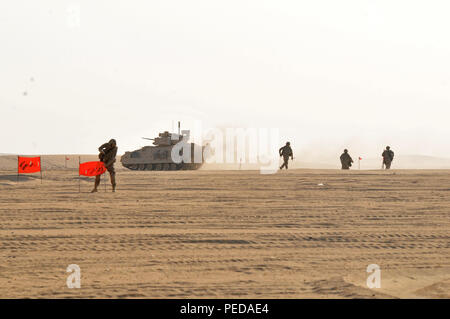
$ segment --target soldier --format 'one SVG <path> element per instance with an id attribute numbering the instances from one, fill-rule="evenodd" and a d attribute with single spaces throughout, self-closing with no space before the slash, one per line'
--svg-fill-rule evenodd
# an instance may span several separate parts
<path id="1" fill-rule="evenodd" d="M 352 167 L 353 160 L 349 154 L 347 149 L 345 149 L 343 154 L 340 156 L 340 160 L 342 165 L 342 169 L 350 169 L 351 165 Z"/>
<path id="2" fill-rule="evenodd" d="M 288 164 L 289 158 L 290 156 L 293 161 L 293 152 L 290 146 L 290 142 L 286 142 L 286 145 L 280 148 L 279 151 L 280 157 L 282 156 L 284 161 L 283 165 L 280 168 L 280 170 L 282 170 L 284 166 L 287 170 L 288 168 Z"/>
<path id="3" fill-rule="evenodd" d="M 392 162 L 394 158 L 394 153 L 391 149 L 390 151 L 390 146 L 386 146 L 386 148 L 383 152 L 382 154 L 383 160 L 383 166 L 384 164 L 386 169 L 390 169 Z"/>
<path id="4" fill-rule="evenodd" d="M 113 192 L 115 192 L 116 185 L 114 164 L 116 160 L 117 150 L 118 150 L 115 139 L 111 139 L 109 142 L 104 144 L 99 147 L 99 159 L 104 163 L 106 168 L 110 175 Z M 97 189 L 100 183 L 100 175 L 97 175 L 95 181 L 95 186 L 91 193 L 97 192 Z"/>

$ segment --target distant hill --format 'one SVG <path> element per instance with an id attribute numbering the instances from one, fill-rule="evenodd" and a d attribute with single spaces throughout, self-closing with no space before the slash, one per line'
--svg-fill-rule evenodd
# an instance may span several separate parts
<path id="1" fill-rule="evenodd" d="M 417 155 L 396 155 L 391 169 L 450 169 L 450 158 L 441 158 L 429 156 Z M 339 157 L 335 160 L 329 160 L 318 162 L 300 162 L 294 161 L 292 168 L 315 168 L 319 169 L 334 168 L 340 168 Z M 363 158 L 361 161 L 361 169 L 380 169 L 382 164 L 382 157 L 377 158 Z M 352 169 L 358 169 L 358 156 L 353 156 L 354 163 Z"/>
<path id="2" fill-rule="evenodd" d="M 418 168 L 421 169 L 450 169 L 450 158 L 441 158 L 429 156 L 417 155 L 405 155 L 403 156 L 399 156 L 395 159 L 397 163 L 396 164 L 397 168 L 412 169 Z"/>
<path id="3" fill-rule="evenodd" d="M 396 155 L 391 169 L 450 169 L 450 159 L 446 158 L 441 158 L 429 156 L 415 155 Z M 339 157 L 335 158 L 322 158 L 321 160 L 316 162 L 310 159 L 307 161 L 303 161 L 295 159 L 290 164 L 289 168 L 296 169 L 304 168 L 309 169 L 341 169 L 340 164 Z M 205 164 L 203 169 L 215 169 L 236 170 L 240 167 L 243 170 L 248 170 L 259 169 L 259 165 L 255 164 L 249 164 L 243 163 L 241 166 L 238 164 Z M 379 158 L 363 158 L 361 161 L 361 169 L 371 170 L 376 169 L 381 169 L 382 159 L 381 157 Z M 358 169 L 358 157 L 353 156 L 354 162 L 352 169 Z"/>

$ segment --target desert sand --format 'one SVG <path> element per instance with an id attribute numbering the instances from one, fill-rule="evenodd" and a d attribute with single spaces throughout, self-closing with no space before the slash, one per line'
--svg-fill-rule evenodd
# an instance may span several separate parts
<path id="1" fill-rule="evenodd" d="M 119 168 L 117 176 L 118 185 L 116 194 L 102 183 L 99 193 L 90 194 L 93 178 L 82 178 L 80 193 L 76 168 L 77 159 L 72 158 L 68 169 L 64 169 L 63 164 L 45 165 L 42 184 L 38 174 L 21 177 L 17 184 L 13 158 L 4 157 L 0 163 L 0 297 L 5 298 L 450 298 L 450 171 L 436 170 L 351 171 L 299 169 L 279 172 L 273 175 L 262 175 L 257 171 L 224 171 L 210 170 L 167 172 L 133 172 Z M 81 289 L 68 289 L 66 267 L 75 263 L 81 267 Z M 366 284 L 368 264 L 378 264 L 381 269 L 381 288 L 369 289 Z"/>

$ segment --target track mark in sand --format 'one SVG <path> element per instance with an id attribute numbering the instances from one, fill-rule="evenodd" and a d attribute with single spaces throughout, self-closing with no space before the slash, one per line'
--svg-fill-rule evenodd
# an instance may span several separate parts
<path id="1" fill-rule="evenodd" d="M 243 245 L 251 244 L 251 242 L 243 240 L 236 240 L 216 239 L 217 240 L 210 239 L 207 239 L 203 240 L 183 240 L 180 242 L 185 243 L 199 244 L 203 243 L 210 244 L 210 243 L 215 244 L 245 244 Z"/>
<path id="2" fill-rule="evenodd" d="M 392 296 L 375 291 L 368 288 L 359 287 L 347 282 L 341 277 L 334 277 L 327 280 L 321 280 L 310 282 L 307 284 L 312 287 L 313 294 L 314 293 L 324 297 L 331 298 L 394 298 Z"/>
<path id="3" fill-rule="evenodd" d="M 406 272 L 423 268 L 426 272 L 450 265 L 450 217 L 447 213 L 450 206 L 446 190 L 450 189 L 450 177 L 441 173 L 397 175 L 395 182 L 386 181 L 386 176 L 376 173 L 352 175 L 350 179 L 339 173 L 325 172 L 317 173 L 292 171 L 288 174 L 268 176 L 245 172 L 206 172 L 144 175 L 118 171 L 122 187 L 116 194 L 100 193 L 85 200 L 87 194 L 70 193 L 66 181 L 72 181 L 72 172 L 49 172 L 54 176 L 38 188 L 33 180 L 19 186 L 30 195 L 18 198 L 15 194 L 17 187 L 3 187 L 0 193 L 0 252 L 4 260 L 1 266 L 0 295 L 8 297 L 83 297 L 126 298 L 209 297 L 287 298 L 318 297 L 375 298 L 372 290 L 352 285 L 338 277 L 363 273 L 369 263 L 379 262 L 382 269 Z M 86 285 L 79 293 L 62 290 L 66 276 L 65 267 L 74 260 L 82 267 Z M 425 288 L 416 291 L 418 296 L 439 296 L 449 289 L 446 282 L 424 282 Z M 315 187 L 317 179 L 328 181 L 329 188 L 324 191 Z M 37 284 L 32 287 L 26 286 L 30 279 Z M 194 186 L 186 191 L 187 181 Z M 352 179 L 355 185 L 347 187 Z"/>
<path id="4" fill-rule="evenodd" d="M 416 295 L 427 298 L 449 299 L 450 297 L 450 278 L 447 279 L 430 285 L 420 289 L 414 292 Z"/>

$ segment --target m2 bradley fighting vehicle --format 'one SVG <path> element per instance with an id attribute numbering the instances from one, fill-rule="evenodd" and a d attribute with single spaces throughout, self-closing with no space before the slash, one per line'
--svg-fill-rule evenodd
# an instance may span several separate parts
<path id="1" fill-rule="evenodd" d="M 178 122 L 178 134 L 166 131 L 160 134 L 155 139 L 145 138 L 144 139 L 153 141 L 153 146 L 145 146 L 141 149 L 130 152 L 126 152 L 121 159 L 122 165 L 127 168 L 133 170 L 195 170 L 200 168 L 204 162 L 203 157 L 203 147 L 193 143 L 188 143 L 190 132 L 189 130 L 184 130 L 180 132 L 180 122 Z"/>

